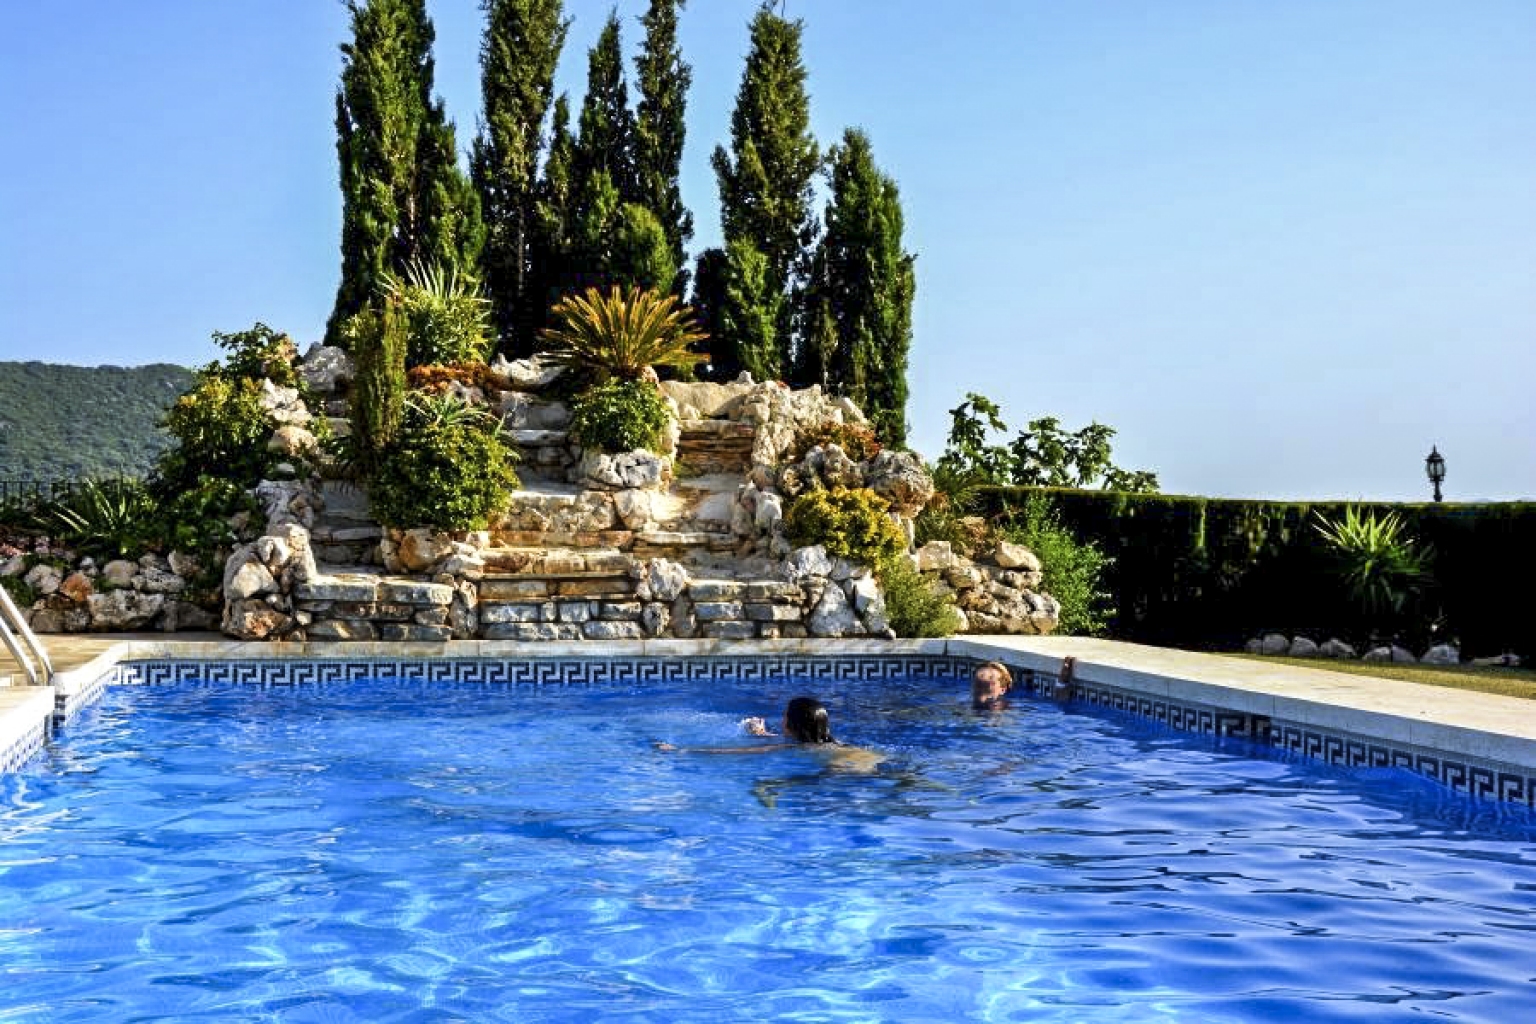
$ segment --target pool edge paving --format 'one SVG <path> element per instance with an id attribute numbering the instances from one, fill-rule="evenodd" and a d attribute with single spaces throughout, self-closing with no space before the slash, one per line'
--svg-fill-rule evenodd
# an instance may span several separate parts
<path id="1" fill-rule="evenodd" d="M 46 641 L 58 669 L 51 687 L 0 687 L 0 772 L 16 769 L 126 668 L 145 664 L 358 664 L 603 662 L 609 667 L 665 659 L 837 659 L 869 662 L 892 658 L 999 660 L 1023 672 L 1022 686 L 1048 693 L 1066 656 L 1076 658 L 1073 701 L 1150 718 L 1178 730 L 1244 737 L 1337 765 L 1406 768 L 1472 797 L 1536 806 L 1536 716 L 1525 699 L 1212 655 L 1089 638 L 1000 636 L 923 640 L 658 640 L 564 643 L 454 640 L 446 643 L 243 643 L 212 636 L 184 640 L 144 634 L 120 637 L 50 638 Z"/>

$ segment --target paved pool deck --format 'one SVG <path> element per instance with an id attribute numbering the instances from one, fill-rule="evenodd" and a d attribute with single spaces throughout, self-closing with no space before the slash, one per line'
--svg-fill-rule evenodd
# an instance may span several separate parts
<path id="1" fill-rule="evenodd" d="M 463 641 L 443 643 L 238 643 L 213 634 L 49 636 L 44 639 L 57 671 L 53 687 L 0 686 L 0 752 L 16 748 L 15 739 L 48 728 L 52 711 L 121 662 L 364 659 L 386 660 L 881 655 L 912 654 L 994 660 L 1052 676 L 1057 675 L 1066 656 L 1076 659 L 1075 680 L 1079 687 L 1101 694 L 1132 695 L 1144 710 L 1152 706 L 1213 709 L 1252 723 L 1286 723 L 1287 727 L 1488 765 L 1536 777 L 1536 701 L 1328 671 L 1320 661 L 1317 669 L 1087 638 L 1067 637 L 959 637 L 946 640 L 788 640 L 766 641 L 674 640 L 562 643 Z M 1530 803 L 1528 782 L 1521 801 Z"/>

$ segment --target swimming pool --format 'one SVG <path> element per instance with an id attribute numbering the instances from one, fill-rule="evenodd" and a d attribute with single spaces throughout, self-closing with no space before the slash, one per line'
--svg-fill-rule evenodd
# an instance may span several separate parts
<path id="1" fill-rule="evenodd" d="M 247 1019 L 295 1021 L 1082 1020 L 1517 1020 L 1536 998 L 1536 822 L 1526 809 L 1469 802 L 1404 771 L 1332 769 L 1235 740 L 1193 737 L 1112 712 L 1085 714 L 1024 698 L 996 716 L 970 713 L 959 680 L 926 678 L 804 680 L 769 674 L 683 679 L 661 669 L 643 681 L 518 686 L 368 679 L 272 687 L 224 683 L 113 687 L 59 742 L 0 787 L 0 1021 Z M 888 756 L 873 774 L 841 771 L 799 749 L 744 756 L 659 752 L 653 744 L 738 745 L 741 716 L 774 715 L 788 697 L 809 690 L 827 701 L 837 733 Z"/>

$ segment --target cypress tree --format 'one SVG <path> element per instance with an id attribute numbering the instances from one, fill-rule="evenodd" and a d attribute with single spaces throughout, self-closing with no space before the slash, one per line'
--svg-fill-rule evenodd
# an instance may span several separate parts
<path id="1" fill-rule="evenodd" d="M 430 52 L 436 36 L 422 0 L 348 0 L 354 41 L 342 45 L 343 71 L 336 103 L 340 180 L 343 194 L 342 271 L 335 305 L 327 326 L 327 341 L 338 343 L 344 321 L 374 300 L 380 278 L 387 271 L 401 272 L 412 260 L 450 262 L 467 272 L 476 272 L 482 234 L 478 203 L 458 167 L 452 129 L 441 103 L 432 101 L 434 63 Z"/>
<path id="2" fill-rule="evenodd" d="M 628 105 L 628 96 L 623 67 L 620 25 L 616 13 L 610 13 L 597 42 L 589 52 L 588 88 L 579 117 L 579 134 L 573 156 L 573 170 L 577 194 L 601 191 L 591 181 L 605 171 L 621 202 L 641 201 L 635 166 L 635 133 L 634 116 Z"/>
<path id="3" fill-rule="evenodd" d="M 779 340 L 786 298 L 773 281 L 771 264 L 766 256 L 742 238 L 727 242 L 724 264 L 724 279 L 719 312 L 720 341 L 717 347 L 722 350 L 721 376 L 726 376 L 731 366 L 749 372 L 756 381 L 780 380 L 785 362 Z"/>
<path id="4" fill-rule="evenodd" d="M 751 45 L 731 121 L 731 151 L 718 146 L 712 156 L 722 202 L 722 227 L 729 255 L 731 242 L 744 243 L 736 268 L 744 273 L 753 261 L 745 255 L 749 249 L 764 261 L 762 288 L 754 290 L 775 306 L 777 365 L 789 365 L 792 351 L 788 297 L 804 272 L 817 226 L 812 208 L 813 180 L 820 163 L 818 147 L 810 132 L 806 74 L 799 51 L 803 23 L 778 17 L 767 2 L 758 9 L 751 26 Z M 760 339 L 743 338 L 740 345 L 754 350 Z M 760 325 L 762 309 L 746 320 Z"/>
<path id="5" fill-rule="evenodd" d="M 555 71 L 570 22 L 562 17 L 562 0 L 482 0 L 488 18 L 481 45 L 483 122 L 473 147 L 472 170 L 488 230 L 482 263 L 494 324 L 517 356 L 533 351 L 533 334 L 542 319 L 544 296 L 531 291 L 530 264 L 532 260 L 539 199 L 538 161 L 542 145 L 542 125 L 551 103 Z"/>
<path id="6" fill-rule="evenodd" d="M 830 179 L 831 195 L 826 215 L 826 231 L 817 252 L 806 301 L 805 343 L 801 347 L 797 377 L 804 383 L 820 383 L 837 393 L 849 395 L 864 411 L 887 444 L 902 445 L 906 437 L 907 366 L 912 333 L 912 306 L 915 294 L 914 257 L 902 249 L 903 217 L 897 185 L 876 167 L 867 135 L 851 128 L 831 153 Z"/>
<path id="7" fill-rule="evenodd" d="M 686 247 L 693 234 L 692 216 L 682 201 L 679 177 L 685 138 L 686 95 L 692 80 L 691 67 L 683 61 L 677 38 L 678 15 L 686 0 L 652 0 L 641 21 L 646 31 L 642 50 L 636 61 L 638 100 L 636 116 L 635 143 L 636 171 L 641 200 L 661 225 L 671 251 L 675 280 L 667 286 L 680 294 L 686 289 Z"/>

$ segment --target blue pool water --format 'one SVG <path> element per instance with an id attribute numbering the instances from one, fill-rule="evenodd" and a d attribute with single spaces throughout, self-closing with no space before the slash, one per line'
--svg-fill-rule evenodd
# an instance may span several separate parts
<path id="1" fill-rule="evenodd" d="M 919 679 L 823 686 L 837 733 L 888 756 L 872 775 L 842 770 L 801 749 L 737 755 L 658 751 L 653 744 L 739 745 L 742 715 L 774 716 L 805 682 L 522 688 L 382 681 L 271 689 L 219 686 L 118 687 L 21 774 L 0 778 L 0 1022 L 212 1020 L 309 1022 L 544 1021 L 1521 1021 L 1536 1009 L 1536 823 L 1528 812 L 1468 803 L 1404 772 L 1337 769 L 1272 759 L 1240 742 L 1186 737 L 1123 717 L 1078 714 L 1026 698 L 999 715 L 969 712 L 959 683 Z"/>

